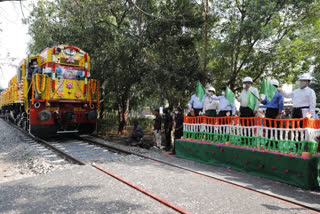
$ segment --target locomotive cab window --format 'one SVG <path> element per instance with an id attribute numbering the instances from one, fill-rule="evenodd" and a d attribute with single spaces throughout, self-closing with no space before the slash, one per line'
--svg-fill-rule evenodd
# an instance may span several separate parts
<path id="1" fill-rule="evenodd" d="M 17 73 L 17 82 L 21 82 L 22 76 L 22 67 L 19 67 Z"/>

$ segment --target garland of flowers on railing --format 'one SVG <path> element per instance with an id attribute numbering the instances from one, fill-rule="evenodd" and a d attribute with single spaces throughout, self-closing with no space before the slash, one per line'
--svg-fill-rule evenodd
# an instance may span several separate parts
<path id="1" fill-rule="evenodd" d="M 290 154 L 290 153 L 300 155 L 307 151 L 311 155 L 317 155 L 318 144 L 315 140 L 316 137 L 320 135 L 320 119 L 300 118 L 302 119 L 275 119 L 256 117 L 247 118 L 235 117 L 210 117 L 200 116 L 198 117 L 184 117 L 183 134 L 183 139 L 200 141 L 214 143 L 222 143 L 227 145 L 240 146 L 256 149 L 262 149 L 266 151 L 271 151 Z"/>

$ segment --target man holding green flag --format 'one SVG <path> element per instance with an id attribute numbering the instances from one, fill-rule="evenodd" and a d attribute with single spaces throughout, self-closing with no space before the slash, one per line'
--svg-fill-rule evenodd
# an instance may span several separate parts
<path id="1" fill-rule="evenodd" d="M 234 102 L 235 96 L 234 94 L 229 87 L 226 87 L 226 89 L 222 91 L 222 92 L 221 96 L 215 97 L 217 96 L 212 97 L 212 99 L 217 100 L 219 100 L 219 112 L 218 117 L 232 116 L 235 115 L 235 107 Z"/>
<path id="2" fill-rule="evenodd" d="M 260 103 L 256 100 L 259 98 L 259 94 L 257 89 L 256 88 L 252 86 L 252 82 L 253 82 L 251 77 L 245 77 L 242 82 L 243 82 L 243 89 L 238 99 L 238 100 L 240 103 L 240 117 L 254 117 L 258 110 L 259 104 Z"/>
<path id="3" fill-rule="evenodd" d="M 259 100 L 263 105 L 266 105 L 266 115 L 265 113 L 266 118 L 279 119 L 284 106 L 284 101 L 283 96 L 276 90 L 279 86 L 279 82 L 275 79 L 268 81 L 264 78 L 261 86 L 260 93 L 266 95 L 264 100 L 263 101 L 260 97 Z"/>
<path id="4" fill-rule="evenodd" d="M 199 116 L 199 112 L 202 111 L 203 107 L 204 99 L 204 95 L 205 97 L 206 92 L 204 88 L 200 82 L 201 81 L 197 81 L 196 92 L 196 93 L 192 95 L 190 100 L 189 103 L 189 112 L 192 108 L 194 111 L 195 116 Z"/>

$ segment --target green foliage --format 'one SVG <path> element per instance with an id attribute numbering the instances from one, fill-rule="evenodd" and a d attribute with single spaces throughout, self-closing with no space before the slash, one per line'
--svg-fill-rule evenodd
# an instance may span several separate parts
<path id="1" fill-rule="evenodd" d="M 261 80 L 260 76 L 270 76 L 278 78 L 283 82 L 294 81 L 298 74 L 309 70 L 311 52 L 307 50 L 305 40 L 301 28 L 311 25 L 315 16 L 318 16 L 319 10 L 319 2 L 310 0 L 302 1 L 280 1 L 270 0 L 266 1 L 256 0 L 232 1 L 223 0 L 217 2 L 213 5 L 219 21 L 212 27 L 211 32 L 213 32 L 210 43 L 212 48 L 209 64 L 211 71 L 209 76 L 211 81 L 219 88 L 229 85 L 231 89 L 240 89 L 241 81 L 243 77 L 250 76 L 259 83 Z"/>
<path id="2" fill-rule="evenodd" d="M 98 133 L 112 133 L 117 134 L 117 129 L 115 128 L 119 125 L 118 114 L 115 112 L 108 112 L 103 119 L 99 119 L 98 122 L 98 127 L 97 129 Z M 127 124 L 131 129 L 134 125 L 134 121 L 138 121 L 138 124 L 142 127 L 144 132 L 146 133 L 152 130 L 153 126 L 153 120 L 154 119 L 141 116 L 129 116 L 128 119 Z M 132 130 L 128 129 L 129 133 Z"/>
<path id="3" fill-rule="evenodd" d="M 270 76 L 278 78 L 282 83 L 296 81 L 299 74 L 314 68 L 318 69 L 319 48 L 315 48 L 319 37 L 319 2 L 314 0 L 288 0 L 284 1 L 274 0 L 252 0 L 232 1 L 228 0 L 210 1 L 208 19 L 204 18 L 204 1 L 190 0 L 163 1 L 157 0 L 66 0 L 47 1 L 39 0 L 26 21 L 30 25 L 29 32 L 33 39 L 29 46 L 30 53 L 38 53 L 46 47 L 58 44 L 71 44 L 79 47 L 89 53 L 91 57 L 92 76 L 101 81 L 102 105 L 106 111 L 118 111 L 119 129 L 125 127 L 129 109 L 137 110 L 146 105 L 158 107 L 167 101 L 171 106 L 181 106 L 185 107 L 190 97 L 194 92 L 197 80 L 201 79 L 205 54 L 208 58 L 207 75 L 207 82 L 212 84 L 218 91 L 228 86 L 231 90 L 240 89 L 242 78 L 246 76 L 254 77 L 255 85 L 259 85 L 262 78 Z M 204 29 L 205 23 L 208 28 L 208 45 L 204 48 Z"/>

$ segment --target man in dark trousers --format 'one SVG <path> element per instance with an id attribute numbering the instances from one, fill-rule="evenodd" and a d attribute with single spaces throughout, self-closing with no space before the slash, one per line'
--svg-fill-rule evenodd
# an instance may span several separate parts
<path id="1" fill-rule="evenodd" d="M 183 109 L 180 107 L 178 107 L 176 111 L 175 126 L 175 140 L 180 139 L 183 135 L 183 119 L 184 121 L 183 113 L 182 115 Z M 172 153 L 173 154 L 175 154 L 175 144 L 174 142 L 174 147 Z"/>
<path id="2" fill-rule="evenodd" d="M 277 91 L 276 92 L 270 102 L 267 98 L 266 96 L 264 100 L 263 101 L 260 97 L 259 100 L 263 105 L 266 105 L 266 112 L 265 117 L 267 118 L 276 119 L 280 119 L 281 113 L 284 107 L 284 100 L 282 95 Z M 266 130 L 268 138 L 270 139 L 271 137 L 271 132 L 273 132 L 273 137 L 274 139 L 277 134 L 277 138 L 280 139 L 280 131 L 277 132 L 273 130 Z M 266 126 L 268 127 L 279 128 L 280 126 L 280 122 L 276 122 L 276 126 L 274 123 L 270 124 L 269 125 L 269 121 L 266 121 Z M 273 79 L 269 82 L 276 88 L 280 87 L 279 86 L 279 82 L 275 79 Z M 274 140 L 274 144 L 277 146 L 278 145 Z"/>
<path id="3" fill-rule="evenodd" d="M 169 151 L 171 148 L 172 142 L 172 138 L 173 122 L 173 118 L 171 114 L 172 110 L 172 107 L 170 107 L 164 110 L 165 115 L 164 120 L 165 137 L 166 139 L 165 151 Z"/>
<path id="4" fill-rule="evenodd" d="M 162 119 L 159 113 L 159 109 L 156 109 L 154 112 L 155 117 L 154 122 L 154 133 L 156 141 L 156 148 L 160 149 L 161 147 L 161 125 Z"/>
<path id="5" fill-rule="evenodd" d="M 32 81 L 32 77 L 37 73 L 38 73 L 42 74 L 42 70 L 41 69 L 38 65 L 37 61 L 35 60 L 34 60 L 28 70 L 27 76 L 28 86 L 29 91 L 28 92 L 28 98 L 30 99 L 32 95 L 32 91 L 30 85 Z"/>
<path id="6" fill-rule="evenodd" d="M 276 119 L 280 119 L 280 116 L 282 111 L 284 107 L 284 100 L 282 95 L 281 95 L 277 90 L 274 96 L 271 101 L 268 100 L 266 96 L 264 100 L 263 101 L 260 97 L 259 100 L 260 102 L 267 107 L 266 110 L 266 118 Z M 279 82 L 275 79 L 273 79 L 269 82 L 276 88 L 280 87 L 279 86 Z"/>

